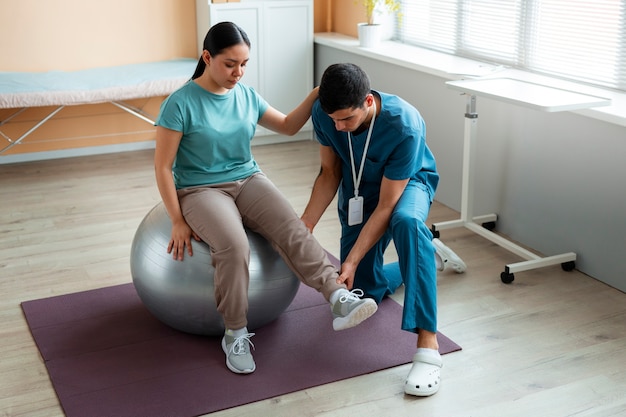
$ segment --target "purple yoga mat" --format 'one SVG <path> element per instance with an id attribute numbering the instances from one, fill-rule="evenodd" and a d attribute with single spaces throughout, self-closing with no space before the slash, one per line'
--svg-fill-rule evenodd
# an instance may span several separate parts
<path id="1" fill-rule="evenodd" d="M 52 382 L 64 411 L 68 417 L 134 417 L 139 416 L 192 417 L 408 363 L 412 360 L 415 349 L 415 335 L 400 330 L 402 307 L 391 299 L 384 299 L 375 315 L 359 326 L 339 332 L 333 331 L 330 310 L 322 295 L 303 285 L 289 308 L 275 321 L 256 331 L 254 356 L 258 369 L 251 375 L 235 375 L 227 369 L 219 338 L 186 334 L 168 327 L 152 316 L 140 301 L 131 283 L 116 286 L 21 303 L 32 334 L 44 360 Z M 459 346 L 442 334 L 438 334 L 441 354 L 461 350 Z"/>

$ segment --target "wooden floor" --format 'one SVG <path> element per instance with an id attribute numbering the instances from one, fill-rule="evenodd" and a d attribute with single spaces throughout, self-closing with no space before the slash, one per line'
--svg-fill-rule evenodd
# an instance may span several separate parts
<path id="1" fill-rule="evenodd" d="M 520 260 L 516 256 L 463 229 L 443 231 L 441 238 L 467 261 L 468 270 L 463 276 L 447 271 L 439 274 L 439 329 L 462 346 L 464 350 L 444 356 L 441 392 L 430 398 L 416 398 L 403 395 L 403 382 L 410 365 L 406 365 L 212 414 L 219 417 L 234 416 L 436 416 L 477 417 L 494 416 L 589 417 L 626 416 L 626 295 L 576 271 L 564 273 L 559 266 L 517 273 L 513 284 L 503 285 L 498 277 L 505 264 Z M 130 245 L 136 229 L 145 214 L 159 201 L 153 174 L 151 150 L 128 153 L 0 166 L 0 359 L 0 416 L 60 416 L 64 415 L 19 307 L 22 301 L 130 282 L 129 261 Z M 254 152 L 261 166 L 287 196 L 300 214 L 319 168 L 317 146 L 310 141 L 255 147 Z M 327 249 L 338 255 L 339 230 L 334 207 L 327 212 L 314 233 Z M 458 213 L 436 202 L 431 211 L 431 222 L 458 218 Z M 347 346 L 342 356 L 367 346 Z M 396 255 L 390 250 L 387 256 L 392 261 Z"/>

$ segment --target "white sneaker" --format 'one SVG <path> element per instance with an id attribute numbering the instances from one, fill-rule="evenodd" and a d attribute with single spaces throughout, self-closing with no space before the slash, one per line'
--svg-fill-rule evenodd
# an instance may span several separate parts
<path id="1" fill-rule="evenodd" d="M 460 257 L 451 249 L 445 245 L 442 241 L 437 238 L 433 238 L 432 242 L 435 247 L 436 255 L 440 257 L 441 263 L 437 270 L 442 271 L 449 267 L 450 267 L 457 273 L 463 273 L 466 269 L 466 265 Z"/>

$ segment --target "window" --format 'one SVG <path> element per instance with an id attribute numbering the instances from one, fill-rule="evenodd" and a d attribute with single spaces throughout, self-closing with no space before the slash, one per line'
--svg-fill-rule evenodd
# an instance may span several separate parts
<path id="1" fill-rule="evenodd" d="M 626 90 L 626 0 L 402 0 L 402 24 L 396 27 L 395 40 L 464 57 L 500 64 L 600 86 Z"/>

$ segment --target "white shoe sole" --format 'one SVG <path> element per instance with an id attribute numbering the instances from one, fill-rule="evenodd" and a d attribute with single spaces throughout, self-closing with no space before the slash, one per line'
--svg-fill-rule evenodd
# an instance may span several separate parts
<path id="1" fill-rule="evenodd" d="M 338 317 L 333 320 L 333 328 L 335 331 L 344 330 L 358 325 L 373 315 L 377 310 L 378 306 L 374 300 L 368 298 L 359 307 L 354 310 L 346 317 Z"/>

